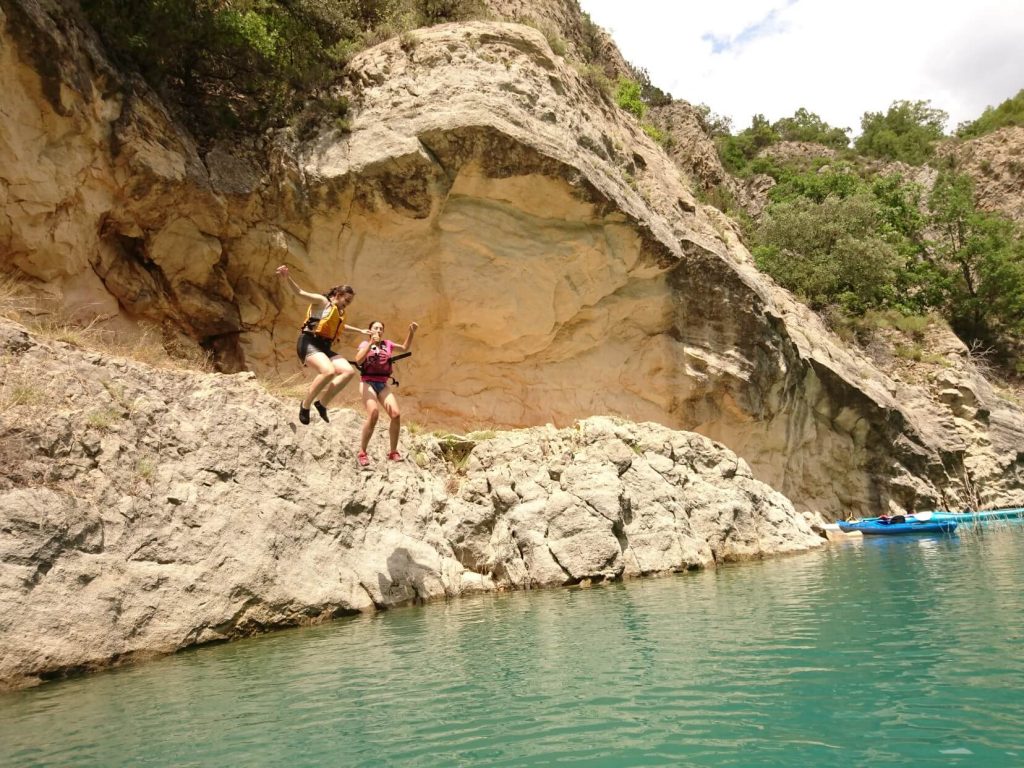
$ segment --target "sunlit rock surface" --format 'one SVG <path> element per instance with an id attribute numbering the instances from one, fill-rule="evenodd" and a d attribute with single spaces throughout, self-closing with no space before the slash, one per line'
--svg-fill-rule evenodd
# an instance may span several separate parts
<path id="1" fill-rule="evenodd" d="M 441 25 L 366 50 L 349 65 L 345 90 L 352 100 L 351 132 L 341 133 L 327 123 L 313 142 L 294 145 L 286 134 L 200 152 L 146 89 L 112 70 L 92 37 L 79 31 L 72 13 L 49 0 L 5 3 L 0 78 L 5 87 L 0 142 L 0 237 L 7 261 L 36 280 L 43 310 L 100 318 L 129 334 L 142 319 L 158 323 L 166 343 L 191 340 L 214 352 L 223 369 L 295 374 L 294 338 L 305 307 L 280 288 L 272 268 L 286 261 L 306 289 L 351 282 L 359 292 L 349 318 L 358 325 L 380 318 L 398 339 L 412 319 L 422 324 L 413 359 L 402 366 L 402 400 L 420 422 L 463 428 L 568 424 L 597 413 L 698 431 L 732 448 L 767 482 L 804 508 L 832 516 L 901 508 L 1019 500 L 1021 412 L 967 370 L 954 374 L 979 407 L 956 414 L 947 399 L 931 395 L 932 383 L 895 380 L 829 334 L 815 316 L 757 272 L 728 218 L 696 201 L 688 180 L 636 123 L 551 49 L 544 34 L 529 26 L 496 22 Z M 954 372 L 964 351 L 950 350 Z"/>
<path id="2" fill-rule="evenodd" d="M 165 370 L 34 339 L 21 327 L 0 319 L 0 405 L 0 688 L 275 628 L 321 621 L 339 615 L 482 591 L 550 586 L 672 572 L 817 547 L 823 542 L 785 497 L 753 478 L 749 466 L 729 450 L 697 434 L 597 417 L 560 430 L 550 426 L 451 439 L 403 434 L 404 462 L 385 462 L 385 435 L 371 442 L 372 466 L 364 471 L 354 461 L 361 419 L 351 410 L 334 410 L 330 424 L 296 425 L 293 406 L 268 394 L 248 372 L 230 376 Z"/>

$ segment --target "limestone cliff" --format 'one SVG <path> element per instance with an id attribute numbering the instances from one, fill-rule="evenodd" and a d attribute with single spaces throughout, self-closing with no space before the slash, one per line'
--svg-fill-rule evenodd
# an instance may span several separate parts
<path id="1" fill-rule="evenodd" d="M 708 134 L 697 109 L 685 101 L 676 100 L 671 103 L 649 109 L 649 118 L 652 124 L 662 130 L 669 139 L 667 153 L 688 180 L 691 187 L 711 197 L 716 194 L 730 197 L 733 203 L 753 217 L 758 217 L 767 201 L 767 193 L 775 183 L 774 179 L 763 174 L 756 174 L 749 179 L 744 180 L 731 175 L 722 164 L 713 139 Z"/>
<path id="2" fill-rule="evenodd" d="M 230 376 L 159 369 L 33 338 L 23 327 L 0 319 L 0 640 L 0 688 L 273 628 L 320 621 L 339 615 L 488 590 L 569 584 L 700 568 L 719 562 L 808 549 L 823 543 L 785 497 L 754 479 L 746 462 L 704 436 L 595 417 L 559 431 L 551 426 L 449 440 L 427 434 L 403 436 L 404 463 L 386 462 L 384 436 L 371 443 L 372 468 L 363 472 L 353 459 L 361 420 L 352 410 L 334 410 L 331 424 L 296 425 L 293 404 L 273 397 L 246 372 Z"/>
<path id="3" fill-rule="evenodd" d="M 980 208 L 1001 213 L 1019 222 L 1024 221 L 1024 126 L 1009 126 L 983 136 L 961 142 L 951 142 L 940 149 L 940 156 L 953 156 L 958 168 L 970 175 L 974 181 L 977 200 Z"/>
<path id="4" fill-rule="evenodd" d="M 671 159 L 531 27 L 504 23 L 453 24 L 421 30 L 363 52 L 349 65 L 343 90 L 355 107 L 349 134 L 326 126 L 311 143 L 295 143 L 287 132 L 201 155 L 145 87 L 115 72 L 73 12 L 52 0 L 3 0 L 0 81 L 6 95 L 0 135 L 0 236 L 6 261 L 32 277 L 60 308 L 130 331 L 142 318 L 160 323 L 169 338 L 193 339 L 215 352 L 223 369 L 294 373 L 293 340 L 303 308 L 281 292 L 271 273 L 276 263 L 289 262 L 307 289 L 348 281 L 358 289 L 352 320 L 384 319 L 392 330 L 418 319 L 423 328 L 403 385 L 407 406 L 426 422 L 456 426 L 532 426 L 605 414 L 699 431 L 740 453 L 758 476 L 806 508 L 832 516 L 915 506 L 1018 502 L 1022 414 L 968 370 L 954 376 L 967 408 L 956 410 L 931 387 L 890 378 L 829 334 L 815 316 L 757 272 L 728 219 L 698 202 Z M 963 350 L 949 348 L 951 370 L 960 371 Z"/>

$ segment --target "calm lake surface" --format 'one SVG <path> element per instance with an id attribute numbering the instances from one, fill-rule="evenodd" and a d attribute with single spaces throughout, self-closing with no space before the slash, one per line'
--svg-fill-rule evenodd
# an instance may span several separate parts
<path id="1" fill-rule="evenodd" d="M 1024 755 L 1024 524 L 1005 524 L 952 536 L 867 539 L 808 554 L 672 577 L 605 586 L 481 597 L 388 612 L 180 654 L 146 664 L 0 696 L 0 766 L 566 766 L 1023 766 Z"/>

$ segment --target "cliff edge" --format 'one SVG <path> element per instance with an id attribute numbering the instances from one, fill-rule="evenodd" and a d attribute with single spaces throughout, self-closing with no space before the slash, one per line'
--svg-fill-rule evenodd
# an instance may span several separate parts
<path id="1" fill-rule="evenodd" d="M 0 687 L 16 686 L 187 647 L 359 612 L 483 591 L 572 584 L 672 572 L 815 547 L 824 543 L 785 497 L 753 478 L 748 464 L 723 447 L 697 434 L 595 416 L 561 430 L 550 426 L 461 437 L 402 433 L 406 461 L 386 462 L 384 436 L 371 444 L 372 468 L 363 471 L 354 461 L 361 418 L 355 411 L 336 409 L 329 424 L 297 425 L 293 405 L 269 394 L 249 372 L 229 376 L 157 368 L 35 338 L 17 324 L 0 320 L 0 659 Z"/>

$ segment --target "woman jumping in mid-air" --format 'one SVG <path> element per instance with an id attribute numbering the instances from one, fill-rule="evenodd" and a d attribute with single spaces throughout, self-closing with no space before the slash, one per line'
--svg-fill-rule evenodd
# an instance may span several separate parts
<path id="1" fill-rule="evenodd" d="M 409 351 L 418 325 L 411 322 L 404 344 L 397 344 L 390 340 L 382 338 L 384 326 L 381 321 L 374 321 L 369 328 L 370 339 L 360 343 L 355 359 L 361 370 L 360 395 L 367 413 L 362 429 L 360 450 L 358 454 L 358 464 L 366 467 L 369 463 L 367 452 L 368 444 L 379 417 L 380 405 L 390 417 L 389 433 L 390 449 L 387 458 L 392 461 L 400 461 L 401 457 L 397 450 L 400 428 L 400 413 L 396 396 L 389 385 L 392 371 L 392 355 L 394 350 Z"/>
<path id="2" fill-rule="evenodd" d="M 308 424 L 310 419 L 310 407 L 314 406 L 324 422 L 329 422 L 327 407 L 332 399 L 340 392 L 355 375 L 355 370 L 345 358 L 330 348 L 344 329 L 364 334 L 368 331 L 345 324 L 345 311 L 356 294 L 350 285 L 333 286 L 325 295 L 302 290 L 289 275 L 289 268 L 285 265 L 280 265 L 275 272 L 290 285 L 294 292 L 312 302 L 309 308 L 297 342 L 297 354 L 301 363 L 313 369 L 317 374 L 300 405 L 299 419 L 302 424 Z"/>

